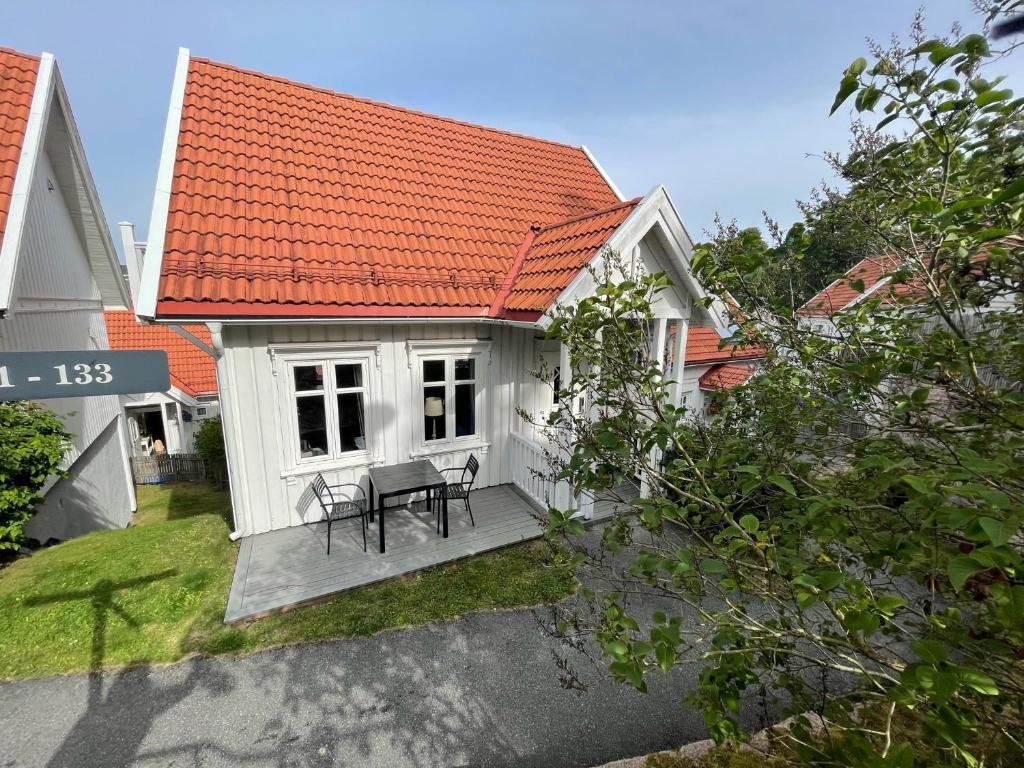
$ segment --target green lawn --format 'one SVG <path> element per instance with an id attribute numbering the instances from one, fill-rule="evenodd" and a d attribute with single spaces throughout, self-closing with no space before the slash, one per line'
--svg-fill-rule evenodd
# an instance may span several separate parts
<path id="1" fill-rule="evenodd" d="M 139 509 L 132 528 L 91 534 L 41 551 L 0 571 L 0 678 L 9 679 L 149 663 L 171 662 L 193 654 L 243 653 L 287 643 L 368 634 L 395 627 L 426 624 L 476 610 L 506 608 L 555 601 L 575 590 L 575 580 L 563 557 L 546 543 L 537 542 L 487 554 L 344 594 L 324 602 L 241 624 L 226 626 L 221 623 L 238 545 L 228 541 L 229 496 L 202 484 L 177 483 L 139 488 Z"/>

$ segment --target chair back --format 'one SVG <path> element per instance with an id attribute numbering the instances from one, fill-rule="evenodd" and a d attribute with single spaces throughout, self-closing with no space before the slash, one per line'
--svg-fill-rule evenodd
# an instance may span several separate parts
<path id="1" fill-rule="evenodd" d="M 476 476 L 479 470 L 479 462 L 475 456 L 476 455 L 471 454 L 463 471 L 462 476 L 462 481 L 468 490 L 473 485 Z M 469 475 L 469 480 L 467 484 L 466 480 L 467 472 Z"/>
<path id="2" fill-rule="evenodd" d="M 333 495 L 322 474 L 318 473 L 314 479 L 311 487 L 326 517 L 330 511 L 334 504 Z"/>

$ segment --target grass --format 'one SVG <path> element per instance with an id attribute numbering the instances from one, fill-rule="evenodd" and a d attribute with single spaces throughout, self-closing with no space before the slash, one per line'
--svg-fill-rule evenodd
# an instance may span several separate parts
<path id="1" fill-rule="evenodd" d="M 396 580 L 348 592 L 323 602 L 228 627 L 221 623 L 238 546 L 228 540 L 229 496 L 204 484 L 175 483 L 164 486 L 146 486 L 138 489 L 139 508 L 131 528 L 90 534 L 35 553 L 0 571 L 0 680 L 145 664 L 173 662 L 194 654 L 240 654 L 284 644 L 370 634 L 388 629 L 432 623 L 477 610 L 512 608 L 557 600 L 575 590 L 574 576 L 562 556 L 547 543 L 535 542 L 425 570 Z"/>

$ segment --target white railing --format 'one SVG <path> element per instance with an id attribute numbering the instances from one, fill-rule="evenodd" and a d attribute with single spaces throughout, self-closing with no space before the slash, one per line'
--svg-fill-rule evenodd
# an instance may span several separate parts
<path id="1" fill-rule="evenodd" d="M 544 446 L 518 433 L 512 433 L 513 482 L 525 493 L 544 508 L 552 506 L 561 509 L 578 509 L 577 513 L 586 516 L 591 505 L 581 504 L 583 500 L 574 498 L 570 486 L 563 481 L 555 482 L 550 479 L 550 470 Z"/>
<path id="2" fill-rule="evenodd" d="M 536 502 L 546 508 L 554 503 L 554 494 L 555 484 L 547 478 L 548 470 L 547 461 L 542 446 L 526 437 L 512 432 L 511 437 L 513 467 L 512 468 L 513 483 Z"/>

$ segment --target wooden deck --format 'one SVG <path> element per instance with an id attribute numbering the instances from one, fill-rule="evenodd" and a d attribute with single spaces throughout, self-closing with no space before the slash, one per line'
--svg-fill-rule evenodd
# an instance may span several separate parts
<path id="1" fill-rule="evenodd" d="M 236 621 L 458 559 L 542 536 L 538 508 L 511 485 L 502 485 L 473 491 L 470 497 L 476 524 L 473 528 L 461 502 L 449 501 L 449 536 L 446 540 L 436 533 L 434 513 L 428 513 L 422 503 L 386 510 L 385 526 L 387 546 L 385 555 L 377 552 L 377 524 L 371 524 L 367 532 L 368 552 L 363 552 L 359 519 L 333 524 L 330 557 L 326 553 L 326 524 L 320 523 L 267 532 L 242 539 L 225 615 L 225 622 Z"/>

